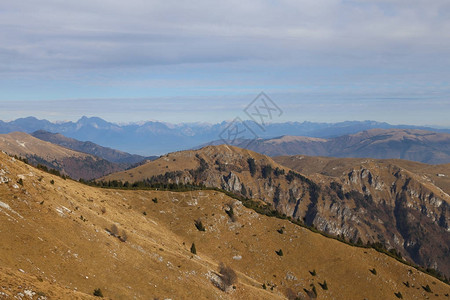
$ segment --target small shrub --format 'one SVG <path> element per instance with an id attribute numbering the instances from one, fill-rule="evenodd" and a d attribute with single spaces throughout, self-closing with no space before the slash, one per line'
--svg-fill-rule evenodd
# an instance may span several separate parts
<path id="1" fill-rule="evenodd" d="M 113 224 L 110 229 L 111 230 L 109 230 L 112 235 L 116 237 L 119 235 L 119 231 L 118 227 L 114 224 Z"/>
<path id="2" fill-rule="evenodd" d="M 247 163 L 248 161 L 249 169 L 250 173 L 252 177 L 255 175 L 256 171 L 256 167 L 255 160 L 252 158 L 248 158 Z"/>
<path id="3" fill-rule="evenodd" d="M 283 252 L 282 249 L 277 250 L 279 251 L 275 251 L 278 256 L 283 256 Z"/>
<path id="4" fill-rule="evenodd" d="M 289 300 L 296 300 L 301 299 L 298 297 L 298 293 L 297 293 L 293 290 L 291 288 L 287 288 L 285 294 L 286 298 Z"/>
<path id="5" fill-rule="evenodd" d="M 143 214 L 145 217 L 147 215 L 146 211 L 144 211 Z"/>
<path id="6" fill-rule="evenodd" d="M 409 281 L 405 281 L 407 282 L 403 282 L 404 285 L 409 288 L 410 286 L 410 285 Z"/>
<path id="7" fill-rule="evenodd" d="M 124 231 L 122 231 L 122 235 L 119 237 L 120 241 L 125 242 L 128 240 L 128 236 L 126 232 Z"/>
<path id="8" fill-rule="evenodd" d="M 23 186 L 23 179 L 21 178 L 16 182 L 19 184 L 22 186 Z"/>
<path id="9" fill-rule="evenodd" d="M 322 283 L 318 282 L 320 283 L 318 283 L 321 287 L 323 290 L 328 290 L 328 288 L 326 280 Z"/>
<path id="10" fill-rule="evenodd" d="M 52 185 L 56 182 L 52 179 L 50 182 Z"/>
<path id="11" fill-rule="evenodd" d="M 283 227 L 279 229 L 277 229 L 277 231 L 278 233 L 283 234 L 284 232 L 284 227 Z"/>
<path id="12" fill-rule="evenodd" d="M 261 174 L 264 179 L 265 179 L 271 176 L 272 174 L 272 167 L 269 165 L 264 165 L 266 166 L 262 166 L 261 170 Z"/>
<path id="13" fill-rule="evenodd" d="M 200 231 L 204 231 L 206 230 L 202 223 L 200 219 L 198 219 L 194 221 L 195 223 L 195 227 Z"/>
<path id="14" fill-rule="evenodd" d="M 233 210 L 234 204 L 232 203 L 230 203 L 225 206 L 225 211 L 228 216 L 229 216 L 231 221 L 234 222 L 237 220 L 236 215 L 234 213 L 234 208 Z"/>
<path id="15" fill-rule="evenodd" d="M 315 287 L 314 284 L 311 284 L 312 289 L 311 290 L 305 289 L 304 290 L 306 294 L 307 294 L 310 299 L 314 299 L 317 298 L 317 292 Z"/>
<path id="16" fill-rule="evenodd" d="M 197 254 L 195 243 L 192 243 L 192 245 L 190 249 L 191 253 L 195 255 Z"/>
<path id="17" fill-rule="evenodd" d="M 393 294 L 398 298 L 401 299 L 403 299 L 403 297 L 400 291 L 396 293 Z"/>
<path id="18" fill-rule="evenodd" d="M 429 285 L 427 284 L 426 286 L 422 286 L 422 287 L 426 292 L 431 293 L 432 293 L 432 291 Z"/>
<path id="19" fill-rule="evenodd" d="M 155 203 L 158 203 L 158 199 L 156 197 L 151 200 Z"/>
<path id="20" fill-rule="evenodd" d="M 94 290 L 93 295 L 97 297 L 103 297 L 103 296 L 102 292 L 100 288 L 98 288 Z"/>
<path id="21" fill-rule="evenodd" d="M 237 282 L 237 275 L 235 271 L 232 268 L 221 263 L 219 267 L 220 278 L 222 279 L 222 285 L 223 283 L 222 290 L 224 291 L 226 290 Z"/>
<path id="22" fill-rule="evenodd" d="M 315 268 L 313 271 L 309 271 L 309 272 L 312 276 L 316 276 L 316 273 Z"/>
<path id="23" fill-rule="evenodd" d="M 377 272 L 375 268 L 369 270 L 372 274 L 377 275 Z"/>
<path id="24" fill-rule="evenodd" d="M 263 283 L 262 287 L 265 291 L 267 288 L 267 287 L 265 283 Z"/>
<path id="25" fill-rule="evenodd" d="M 314 284 L 311 284 L 312 290 L 312 291 L 317 298 L 317 293 L 316 288 Z"/>

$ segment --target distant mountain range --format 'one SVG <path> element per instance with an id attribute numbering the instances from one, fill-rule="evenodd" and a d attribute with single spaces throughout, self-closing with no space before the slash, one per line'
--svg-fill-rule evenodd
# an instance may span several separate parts
<path id="1" fill-rule="evenodd" d="M 39 130 L 43 130 L 53 133 L 59 133 L 67 137 L 83 141 L 90 141 L 99 145 L 145 156 L 152 155 L 158 155 L 184 149 L 190 149 L 202 144 L 223 138 L 223 133 L 230 127 L 230 122 L 223 122 L 215 124 L 194 123 L 184 124 L 171 124 L 153 121 L 137 124 L 120 125 L 106 121 L 97 117 L 83 117 L 76 122 L 61 122 L 55 123 L 45 120 L 39 120 L 33 117 L 27 117 L 8 122 L 0 121 L 0 133 L 8 133 L 16 131 L 31 133 Z M 439 129 L 427 127 L 404 125 L 394 125 L 372 121 L 349 121 L 338 123 L 291 122 L 268 124 L 262 129 L 255 123 L 251 121 L 244 121 L 248 129 L 240 138 L 259 138 L 266 139 L 284 135 L 314 137 L 319 138 L 329 138 L 356 133 L 362 131 L 376 128 L 387 129 L 393 128 L 406 129 L 419 129 L 450 133 L 450 129 Z"/>
<path id="2" fill-rule="evenodd" d="M 228 144 L 243 147 L 269 156 L 292 155 L 304 155 L 317 156 L 369 158 L 388 159 L 398 158 L 432 164 L 441 164 L 450 163 L 450 134 L 414 129 L 371 129 L 354 134 L 346 135 L 328 139 L 304 137 L 300 136 L 285 136 L 268 139 L 247 140 L 243 139 L 228 141 L 218 140 L 208 144 L 217 145 L 226 143 Z M 197 148 L 205 146 L 205 144 Z"/>

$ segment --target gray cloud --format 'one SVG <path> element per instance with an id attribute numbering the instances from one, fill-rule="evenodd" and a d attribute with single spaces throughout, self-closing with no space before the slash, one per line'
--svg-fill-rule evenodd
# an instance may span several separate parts
<path id="1" fill-rule="evenodd" d="M 401 116 L 404 123 L 413 122 L 423 124 L 420 113 L 437 124 L 448 124 L 448 118 L 441 113 L 447 111 L 450 96 L 450 2 L 446 0 L 332 0 L 226 1 L 84 0 L 72 1 L 50 0 L 0 1 L 0 118 L 37 115 L 54 119 L 77 118 L 84 114 L 94 113 L 117 121 L 121 119 L 208 120 L 220 118 L 234 118 L 244 104 L 262 90 L 276 96 L 289 111 L 286 116 L 289 120 L 310 119 L 326 121 L 356 118 L 386 120 L 395 123 L 395 118 Z M 101 98 L 105 100 L 67 101 L 46 101 L 61 99 L 88 99 Z M 388 115 L 377 106 L 389 107 L 396 109 Z M 18 104 L 8 100 L 28 100 Z"/>
<path id="2" fill-rule="evenodd" d="M 380 60 L 377 56 L 382 56 L 386 63 L 399 61 L 397 56 L 428 57 L 429 64 L 433 60 L 430 56 L 438 54 L 444 56 L 450 48 L 450 6 L 448 1 L 338 1 L 334 0 L 314 1 L 285 0 L 281 1 L 142 1 L 138 0 L 120 1 L 79 0 L 75 2 L 46 0 L 38 1 L 5 1 L 0 4 L 2 14 L 0 36 L 0 70 L 5 73 L 73 68 L 142 67 L 160 64 L 212 63 L 230 61 L 265 60 L 280 62 L 286 60 L 295 64 L 304 64 L 304 55 L 321 62 L 327 56 L 329 61 L 340 60 L 344 63 L 360 59 Z M 415 60 L 406 60 L 410 64 Z"/>

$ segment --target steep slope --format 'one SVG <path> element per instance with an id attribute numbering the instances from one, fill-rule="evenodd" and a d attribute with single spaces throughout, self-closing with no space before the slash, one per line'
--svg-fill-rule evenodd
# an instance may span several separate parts
<path id="1" fill-rule="evenodd" d="M 449 276 L 450 272 L 449 250 L 450 242 L 449 230 L 450 196 L 440 188 L 422 177 L 395 165 L 378 165 L 371 160 L 340 173 L 340 177 L 325 176 L 321 174 L 313 174 L 307 177 L 277 163 L 268 157 L 251 151 L 230 146 L 211 146 L 195 151 L 185 151 L 172 153 L 137 168 L 109 175 L 102 179 L 106 181 L 138 182 L 143 181 L 150 185 L 159 183 L 172 184 L 197 184 L 219 188 L 250 198 L 263 200 L 280 213 L 301 221 L 308 226 L 315 226 L 318 230 L 356 242 L 360 240 L 364 243 L 381 243 L 388 249 L 394 249 L 404 257 L 426 267 L 434 268 Z"/>
<path id="2" fill-rule="evenodd" d="M 450 134 L 420 130 L 404 129 L 372 129 L 354 134 L 328 139 L 322 139 L 297 136 L 285 136 L 267 139 L 227 141 L 229 144 L 245 147 L 256 152 L 271 156 L 294 155 L 302 155 L 356 158 L 366 157 L 383 159 L 400 159 L 411 160 L 431 164 L 441 164 L 450 163 Z M 214 145 L 223 144 L 225 141 L 218 141 L 211 143 Z"/>
<path id="3" fill-rule="evenodd" d="M 88 294 L 100 287 L 105 296 L 114 299 L 151 299 L 156 297 L 178 299 L 293 299 L 297 296 L 304 300 L 308 295 L 331 299 L 395 299 L 395 293 L 407 299 L 446 299 L 450 290 L 449 286 L 433 278 L 372 249 L 356 248 L 322 236 L 284 220 L 259 215 L 243 206 L 237 201 L 215 191 L 176 192 L 106 190 L 85 186 L 70 180 L 65 180 L 42 172 L 0 153 L 0 169 L 2 179 L 0 185 L 0 237 L 3 245 L 0 249 L 0 262 L 3 268 L 18 270 L 7 274 L 18 281 L 0 285 L 0 292 L 5 293 L 18 288 L 25 276 L 34 282 L 34 276 L 54 294 L 57 290 L 56 285 Z M 231 273 L 230 268 L 237 274 L 237 279 L 225 292 L 216 287 Z M 206 230 L 198 231 L 193 220 L 200 220 Z M 230 267 L 218 275 L 220 261 Z M 234 218 L 230 218 L 225 208 L 233 206 Z M 196 256 L 189 250 L 193 242 L 196 246 Z M 23 185 L 16 184 L 21 178 Z"/>
<path id="4" fill-rule="evenodd" d="M 39 300 L 52 299 L 66 299 L 81 300 L 88 299 L 92 300 L 97 299 L 96 297 L 64 287 L 52 282 L 44 281 L 41 277 L 33 276 L 26 274 L 21 271 L 17 271 L 9 268 L 0 267 L 0 280 L 1 284 L 0 289 L 0 299 L 35 299 Z"/>
<path id="5" fill-rule="evenodd" d="M 423 182 L 433 184 L 443 190 L 445 193 L 450 194 L 450 164 L 434 165 L 411 161 L 398 159 L 379 159 L 357 158 L 339 158 L 301 155 L 296 155 L 292 156 L 283 156 L 273 157 L 273 160 L 282 165 L 306 175 L 311 176 L 318 174 L 333 177 L 339 177 L 350 172 L 354 168 L 367 163 L 372 162 L 380 166 L 395 165 L 421 177 Z"/>
<path id="6" fill-rule="evenodd" d="M 80 178 L 87 180 L 100 177 L 110 173 L 119 171 L 125 168 L 118 165 L 92 155 L 71 150 L 36 138 L 25 133 L 17 132 L 0 135 L 0 150 L 7 152 L 9 154 L 25 158 L 34 165 L 40 164 L 50 168 L 55 169 L 77 180 Z"/>
<path id="7" fill-rule="evenodd" d="M 88 141 L 84 142 L 71 138 L 65 137 L 64 135 L 57 133 L 53 133 L 43 130 L 39 130 L 32 133 L 31 135 L 39 139 L 67 148 L 77 151 L 90 154 L 104 159 L 111 162 L 117 163 L 123 165 L 127 167 L 140 163 L 148 159 L 154 159 L 158 157 L 146 157 L 138 155 L 132 154 L 117 150 L 101 146 L 94 143 Z"/>

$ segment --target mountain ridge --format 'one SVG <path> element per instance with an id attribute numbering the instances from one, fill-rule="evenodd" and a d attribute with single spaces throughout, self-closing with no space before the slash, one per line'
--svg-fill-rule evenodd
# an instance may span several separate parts
<path id="1" fill-rule="evenodd" d="M 0 134 L 0 150 L 19 157 L 26 159 L 33 165 L 42 165 L 48 168 L 56 170 L 77 180 L 81 178 L 87 180 L 93 179 L 107 174 L 125 169 L 124 167 L 93 155 L 76 151 L 45 141 L 41 140 L 23 132 L 14 132 L 7 134 Z"/>
<path id="2" fill-rule="evenodd" d="M 32 133 L 31 135 L 42 140 L 68 148 L 77 151 L 94 155 L 102 158 L 111 162 L 117 163 L 122 165 L 126 168 L 135 165 L 144 161 L 148 159 L 155 159 L 157 156 L 150 157 L 146 157 L 134 154 L 130 154 L 122 151 L 106 147 L 101 146 L 89 141 L 81 141 L 71 138 L 69 138 L 61 134 L 57 133 L 53 133 L 43 130 L 39 130 Z"/>
<path id="3" fill-rule="evenodd" d="M 226 141 L 220 140 L 210 144 L 217 145 L 225 143 L 243 147 L 269 156 L 296 155 L 323 156 L 349 158 L 355 157 L 360 158 L 362 157 L 380 159 L 401 159 L 412 160 L 432 164 L 441 164 L 450 163 L 450 134 L 414 129 L 381 129 L 377 128 L 359 132 L 354 134 L 341 136 L 329 139 L 315 138 L 299 136 L 284 136 L 268 139 Z M 203 147 L 203 145 L 193 149 L 197 149 Z"/>
<path id="4" fill-rule="evenodd" d="M 320 174 L 302 175 L 266 156 L 249 150 L 227 145 L 205 147 L 199 150 L 181 151 L 172 153 L 133 169 L 108 175 L 100 180 L 106 183 L 116 181 L 133 183 L 140 182 L 151 184 L 194 184 L 222 189 L 244 197 L 261 200 L 280 213 L 334 236 L 341 236 L 356 243 L 359 238 L 364 243 L 383 243 L 387 249 L 392 248 L 405 257 L 425 267 L 436 268 L 448 276 L 450 275 L 450 262 L 447 255 L 450 242 L 448 232 L 450 228 L 448 218 L 450 211 L 450 196 L 435 184 L 393 163 L 379 164 L 374 160 L 368 159 L 366 163 L 357 165 L 336 178 Z"/>
<path id="5" fill-rule="evenodd" d="M 240 299 L 305 299 L 312 297 L 338 299 L 362 299 L 370 296 L 379 299 L 394 299 L 395 295 L 402 295 L 407 299 L 421 299 L 425 297 L 444 299 L 450 290 L 449 286 L 434 278 L 372 249 L 353 247 L 295 225 L 288 221 L 260 215 L 245 207 L 238 201 L 216 191 L 193 191 L 187 192 L 102 189 L 91 187 L 42 172 L 0 152 L 0 218 L 2 242 L 6 245 L 0 252 L 0 278 L 3 278 L 3 268 L 9 268 L 7 282 L 0 286 L 0 292 L 14 297 L 25 291 L 10 286 L 22 281 L 32 291 L 48 297 L 59 291 L 81 299 L 91 299 L 94 291 L 100 289 L 106 298 L 119 299 L 185 298 Z M 224 285 L 223 281 L 230 268 L 238 277 L 229 285 Z M 233 207 L 234 219 L 230 218 L 227 208 Z M 201 221 L 204 231 L 198 229 L 195 220 Z M 221 271 L 220 261 L 229 267 Z M 66 287 L 64 291 L 56 289 L 55 285 Z M 194 255 L 192 248 L 194 242 L 197 250 Z M 22 184 L 15 184 L 21 178 Z"/>
<path id="6" fill-rule="evenodd" d="M 30 133 L 41 130 L 58 133 L 71 138 L 84 141 L 91 141 L 97 144 L 126 152 L 139 154 L 145 156 L 158 155 L 183 149 L 190 149 L 209 142 L 220 139 L 222 135 L 233 122 L 225 121 L 214 124 L 200 124 L 196 123 L 176 124 L 154 121 L 121 125 L 109 122 L 97 117 L 84 117 L 75 122 L 70 121 L 54 123 L 46 120 L 39 120 L 34 117 L 21 118 L 13 121 L 7 122 L 0 121 L 0 133 L 9 133 L 15 131 Z M 245 125 L 252 130 L 253 134 L 249 131 L 243 138 L 270 138 L 285 135 L 307 136 L 311 137 L 326 138 L 355 133 L 363 130 L 377 128 L 405 128 L 426 129 L 438 132 L 445 132 L 450 133 L 450 129 L 442 129 L 423 126 L 403 125 L 392 125 L 387 123 L 371 121 L 348 121 L 337 123 L 287 122 L 283 123 L 267 123 L 263 131 L 256 123 L 249 121 L 244 121 Z"/>

